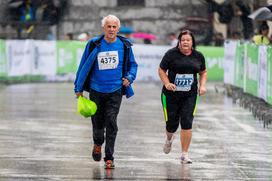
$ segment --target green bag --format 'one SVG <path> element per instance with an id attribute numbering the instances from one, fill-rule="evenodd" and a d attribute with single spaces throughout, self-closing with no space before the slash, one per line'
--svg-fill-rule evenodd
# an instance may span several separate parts
<path id="1" fill-rule="evenodd" d="M 77 107 L 77 112 L 86 118 L 92 116 L 96 113 L 97 109 L 97 107 L 96 103 L 90 100 L 83 96 L 81 96 L 78 98 Z"/>

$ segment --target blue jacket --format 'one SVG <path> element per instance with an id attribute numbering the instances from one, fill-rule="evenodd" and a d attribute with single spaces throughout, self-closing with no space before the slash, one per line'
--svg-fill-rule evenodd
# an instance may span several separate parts
<path id="1" fill-rule="evenodd" d="M 75 93 L 80 92 L 86 91 L 89 92 L 90 88 L 90 76 L 92 67 L 97 58 L 98 50 L 101 41 L 104 37 L 104 35 L 91 39 L 86 46 L 79 66 L 77 71 L 76 78 L 74 82 L 74 89 Z M 128 54 L 132 51 L 131 47 L 132 45 L 127 39 L 121 36 L 117 37 L 123 42 L 124 46 L 124 52 L 123 77 L 129 80 L 130 84 L 130 86 L 126 87 L 122 86 L 123 96 L 124 94 L 128 98 L 134 95 L 133 89 L 132 89 L 131 85 L 135 79 L 136 77 L 138 64 L 134 61 L 136 60 L 129 60 L 130 54 Z"/>

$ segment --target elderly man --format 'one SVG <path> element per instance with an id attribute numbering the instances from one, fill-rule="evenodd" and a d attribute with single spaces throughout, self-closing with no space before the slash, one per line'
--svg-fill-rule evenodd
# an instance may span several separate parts
<path id="1" fill-rule="evenodd" d="M 83 96 L 83 90 L 89 92 L 89 98 L 97 104 L 97 113 L 92 117 L 93 135 L 93 141 L 94 143 L 92 155 L 95 161 L 100 161 L 102 156 L 101 149 L 105 139 L 106 142 L 105 147 L 105 155 L 104 160 L 106 169 L 114 168 L 114 147 L 118 129 L 117 124 L 117 115 L 118 115 L 123 94 L 128 98 L 134 94 L 131 85 L 136 78 L 137 68 L 138 66 L 135 60 L 131 46 L 133 45 L 125 38 L 117 35 L 120 27 L 120 21 L 115 15 L 108 15 L 102 19 L 102 26 L 104 35 L 92 38 L 87 44 L 77 71 L 74 90 L 77 97 Z M 104 132 L 106 133 L 104 137 Z"/>

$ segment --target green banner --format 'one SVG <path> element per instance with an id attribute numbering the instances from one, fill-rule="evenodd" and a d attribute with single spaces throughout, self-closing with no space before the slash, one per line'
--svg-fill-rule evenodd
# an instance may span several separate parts
<path id="1" fill-rule="evenodd" d="M 267 49 L 267 72 L 268 70 L 267 75 L 267 102 L 270 104 L 272 104 L 272 48 L 270 45 Z"/>
<path id="2" fill-rule="evenodd" d="M 258 97 L 258 83 L 259 79 L 258 62 L 258 50 L 259 52 L 258 46 L 257 46 L 254 44 L 246 44 L 245 51 L 246 51 L 245 56 L 245 78 L 244 91 Z"/>
<path id="3" fill-rule="evenodd" d="M 243 88 L 244 78 L 245 78 L 244 75 L 244 44 L 239 42 L 237 44 L 235 58 L 235 70 L 234 81 L 234 85 L 238 87 Z"/>
<path id="4" fill-rule="evenodd" d="M 200 46 L 196 48 L 204 55 L 206 62 L 206 66 L 208 73 L 208 82 L 209 80 L 216 81 L 223 81 L 224 73 L 223 65 L 224 52 L 224 48 L 222 47 L 218 47 Z"/>
<path id="5" fill-rule="evenodd" d="M 7 64 L 6 55 L 5 46 L 5 42 L 4 40 L 0 40 L 0 77 L 6 77 L 7 75 Z"/>
<path id="6" fill-rule="evenodd" d="M 57 41 L 57 74 L 64 74 L 75 73 L 77 69 L 78 65 L 79 62 L 84 50 L 84 48 L 86 44 L 85 42 L 71 41 Z"/>

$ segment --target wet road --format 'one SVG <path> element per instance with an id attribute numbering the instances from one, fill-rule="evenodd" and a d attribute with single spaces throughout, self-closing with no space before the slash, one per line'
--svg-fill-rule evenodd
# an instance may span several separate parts
<path id="1" fill-rule="evenodd" d="M 190 149 L 190 155 L 194 164 L 184 165 L 179 163 L 180 147 L 177 134 L 171 153 L 166 156 L 162 151 L 164 140 L 164 123 L 160 100 L 160 86 L 153 84 L 138 83 L 134 84 L 136 95 L 131 99 L 123 99 L 118 121 L 119 129 L 116 145 L 115 159 L 116 169 L 112 170 L 105 170 L 102 162 L 94 162 L 91 157 L 92 144 L 91 137 L 91 125 L 89 119 L 85 119 L 76 114 L 76 101 L 73 94 L 73 85 L 65 83 L 57 84 L 28 84 L 5 86 L 0 86 L 0 180 L 16 180 L 20 181 L 31 180 L 62 180 L 66 181 L 79 180 L 101 180 L 105 179 L 124 180 L 241 180 L 272 180 L 272 128 L 264 129 L 261 122 L 255 120 L 250 112 L 232 104 L 231 99 L 214 92 L 213 85 L 209 85 L 209 90 L 205 98 L 200 100 L 194 122 L 192 143 Z"/>

